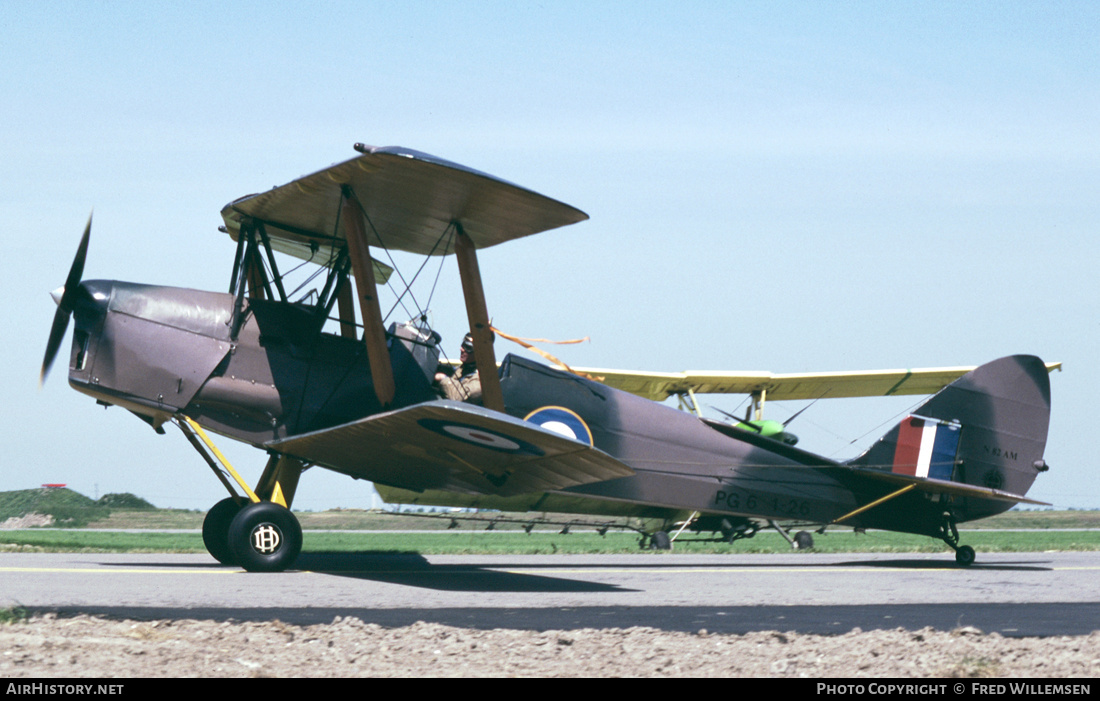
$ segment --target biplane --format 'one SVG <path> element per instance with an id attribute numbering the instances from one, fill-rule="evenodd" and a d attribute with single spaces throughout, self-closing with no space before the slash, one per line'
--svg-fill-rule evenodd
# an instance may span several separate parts
<path id="1" fill-rule="evenodd" d="M 572 371 L 508 354 L 498 363 L 477 253 L 485 248 L 586 220 L 588 215 L 571 206 L 462 165 L 409 149 L 356 145 L 357 156 L 271 190 L 231 201 L 220 213 L 235 248 L 228 290 L 217 292 L 108 280 L 82 280 L 91 227 L 90 217 L 65 284 L 54 296 L 58 305 L 42 367 L 43 382 L 73 318 L 69 385 L 104 405 L 125 408 L 162 434 L 166 423 L 176 425 L 230 493 L 206 514 L 202 538 L 214 559 L 252 571 L 280 571 L 292 566 L 302 547 L 302 530 L 290 509 L 303 471 L 317 466 L 370 482 L 391 502 L 648 519 L 647 546 L 667 549 L 676 525 L 734 540 L 771 524 L 799 547 L 813 541 L 806 530 L 790 539 L 788 524 L 838 525 L 917 533 L 944 540 L 964 566 L 975 560 L 974 548 L 960 544 L 956 524 L 1034 502 L 1025 496 L 1044 463 L 1050 404 L 1049 365 L 1030 355 L 1009 356 L 978 367 L 804 375 Z M 434 383 L 441 364 L 441 339 L 422 312 L 407 322 L 389 321 L 381 312 L 378 290 L 396 271 L 378 258 L 390 250 L 457 261 L 481 392 L 477 402 L 443 399 Z M 932 394 L 860 456 L 841 462 L 800 449 L 787 426 L 762 419 L 765 400 Z M 249 444 L 267 453 L 266 468 L 253 486 L 240 477 L 209 438 L 212 433 Z M 744 392 L 753 402 L 743 422 L 703 418 L 695 395 Z M 282 255 L 300 259 L 316 268 L 316 285 L 303 295 L 283 283 Z M 678 396 L 680 408 L 663 401 Z"/>

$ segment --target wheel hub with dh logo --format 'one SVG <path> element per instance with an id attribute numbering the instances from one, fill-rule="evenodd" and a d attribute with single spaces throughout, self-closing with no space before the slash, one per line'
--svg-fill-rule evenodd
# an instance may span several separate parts
<path id="1" fill-rule="evenodd" d="M 280 530 L 274 525 L 270 523 L 263 523 L 258 525 L 252 530 L 250 538 L 251 544 L 254 550 L 261 554 L 267 555 L 276 552 L 279 548 L 282 542 L 282 535 Z"/>

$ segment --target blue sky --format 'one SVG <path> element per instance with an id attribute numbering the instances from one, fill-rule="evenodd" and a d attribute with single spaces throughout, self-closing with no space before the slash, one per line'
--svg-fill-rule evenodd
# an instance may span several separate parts
<path id="1" fill-rule="evenodd" d="M 223 204 L 353 156 L 352 143 L 407 146 L 479 169 L 580 207 L 591 221 L 483 252 L 480 263 L 496 325 L 516 335 L 592 339 L 584 345 L 550 349 L 572 365 L 646 370 L 764 370 L 786 372 L 973 365 L 1021 351 L 1066 364 L 1052 379 L 1054 407 L 1045 473 L 1029 494 L 1061 507 L 1100 508 L 1089 430 L 1100 389 L 1095 366 L 1100 337 L 1095 227 L 1100 219 L 1100 57 L 1095 48 L 1100 9 L 1095 3 L 779 2 L 404 2 L 232 3 L 0 2 L 6 37 L 0 48 L 0 114 L 4 138 L 0 172 L 0 225 L 7 255 L 0 257 L 7 336 L 0 373 L 5 449 L 0 461 L 0 491 L 62 481 L 88 495 L 129 490 L 161 505 L 204 510 L 222 497 L 221 487 L 178 432 L 159 437 L 121 409 L 105 410 L 67 387 L 60 365 L 40 391 L 37 380 L 54 306 L 47 293 L 63 282 L 89 211 L 96 210 L 86 276 L 221 290 L 227 287 L 234 246 L 217 228 Z M 808 450 L 849 458 L 888 428 L 916 399 L 820 401 L 793 425 Z M 296 508 L 367 507 L 371 495 L 345 478 L 313 471 L 304 476 Z M 454 348 L 465 320 L 452 261 L 433 300 L 432 319 Z M 233 463 L 253 480 L 263 467 L 263 453 L 222 441 Z M 739 397 L 706 397 L 704 405 L 736 410 Z M 803 406 L 769 405 L 770 417 L 782 419 Z"/>

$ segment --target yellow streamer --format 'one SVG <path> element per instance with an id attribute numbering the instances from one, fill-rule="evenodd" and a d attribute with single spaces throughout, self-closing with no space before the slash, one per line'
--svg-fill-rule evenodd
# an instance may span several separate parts
<path id="1" fill-rule="evenodd" d="M 559 359 L 545 351 L 535 346 L 531 342 L 562 344 L 574 344 L 588 341 L 590 337 L 559 341 L 538 338 L 534 339 L 517 337 L 503 332 L 490 324 L 490 329 L 498 335 L 540 355 L 569 372 L 593 381 L 602 382 L 604 378 L 593 376 L 587 373 L 575 370 Z"/>

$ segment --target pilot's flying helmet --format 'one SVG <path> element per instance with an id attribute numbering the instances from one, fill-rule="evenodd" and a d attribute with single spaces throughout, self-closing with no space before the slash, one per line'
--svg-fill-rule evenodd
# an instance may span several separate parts
<path id="1" fill-rule="evenodd" d="M 474 348 L 472 333 L 466 333 L 461 344 L 461 349 L 473 354 Z M 490 338 L 491 342 L 495 342 L 495 333 L 491 333 Z"/>

